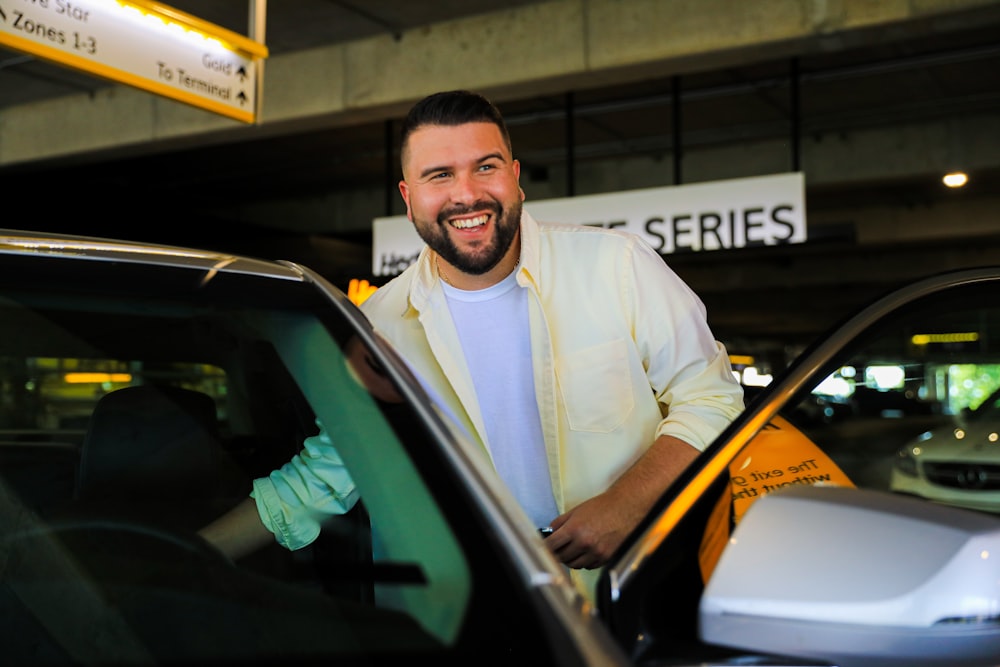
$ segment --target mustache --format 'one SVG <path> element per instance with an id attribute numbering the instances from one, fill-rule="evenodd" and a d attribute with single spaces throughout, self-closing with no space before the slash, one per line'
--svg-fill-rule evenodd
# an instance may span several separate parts
<path id="1" fill-rule="evenodd" d="M 436 220 L 440 224 L 444 224 L 447 218 L 457 216 L 468 214 L 478 211 L 487 210 L 491 211 L 499 218 L 501 214 L 501 207 L 497 201 L 482 200 L 466 206 L 462 205 L 440 210 Z"/>

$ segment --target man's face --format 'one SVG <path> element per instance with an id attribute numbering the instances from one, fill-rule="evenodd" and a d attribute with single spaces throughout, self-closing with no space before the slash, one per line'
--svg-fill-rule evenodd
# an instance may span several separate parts
<path id="1" fill-rule="evenodd" d="M 430 125 L 421 127 L 411 134 L 404 149 L 403 178 L 398 187 L 407 206 L 407 214 L 422 239 L 448 263 L 467 274 L 482 275 L 497 265 L 507 253 L 518 233 L 523 197 L 519 184 L 520 164 L 513 159 L 498 127 L 487 121 L 453 126 Z"/>

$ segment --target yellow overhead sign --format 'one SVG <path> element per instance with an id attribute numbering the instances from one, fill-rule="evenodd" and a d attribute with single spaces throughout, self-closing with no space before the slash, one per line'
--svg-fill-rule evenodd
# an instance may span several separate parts
<path id="1" fill-rule="evenodd" d="M 0 0 L 0 45 L 104 78 L 123 83 L 248 123 L 255 121 L 259 104 L 258 80 L 261 76 L 262 61 L 269 54 L 266 46 L 249 38 L 157 2 L 136 0 Z"/>

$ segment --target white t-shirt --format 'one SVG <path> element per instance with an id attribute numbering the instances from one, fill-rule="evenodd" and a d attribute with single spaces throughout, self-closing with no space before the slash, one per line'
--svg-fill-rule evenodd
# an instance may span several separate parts
<path id="1" fill-rule="evenodd" d="M 442 283 L 473 382 L 485 425 L 488 448 L 497 471 L 527 514 L 538 527 L 545 527 L 559 514 L 554 498 L 535 395 L 528 317 L 527 291 L 517 287 L 515 270 L 504 281 L 483 290 L 467 291 Z"/>

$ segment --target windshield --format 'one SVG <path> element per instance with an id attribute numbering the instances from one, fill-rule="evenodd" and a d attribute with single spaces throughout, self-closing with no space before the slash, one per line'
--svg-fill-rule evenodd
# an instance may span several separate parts
<path id="1" fill-rule="evenodd" d="M 531 657 L 557 650 L 542 633 L 513 569 L 444 453 L 443 430 L 431 422 L 418 385 L 401 386 L 408 374 L 373 338 L 363 316 L 345 300 L 336 304 L 309 282 L 244 273 L 208 272 L 187 268 L 37 256 L 0 256 L 0 531 L 3 541 L 0 588 L 5 658 L 19 665 L 77 661 L 114 664 L 331 658 L 367 664 L 380 656 L 452 657 L 477 648 L 485 638 L 509 652 Z M 275 540 L 246 556 L 230 562 L 196 536 L 198 529 L 252 497 Z M 509 609 L 509 623 L 494 622 Z"/>

